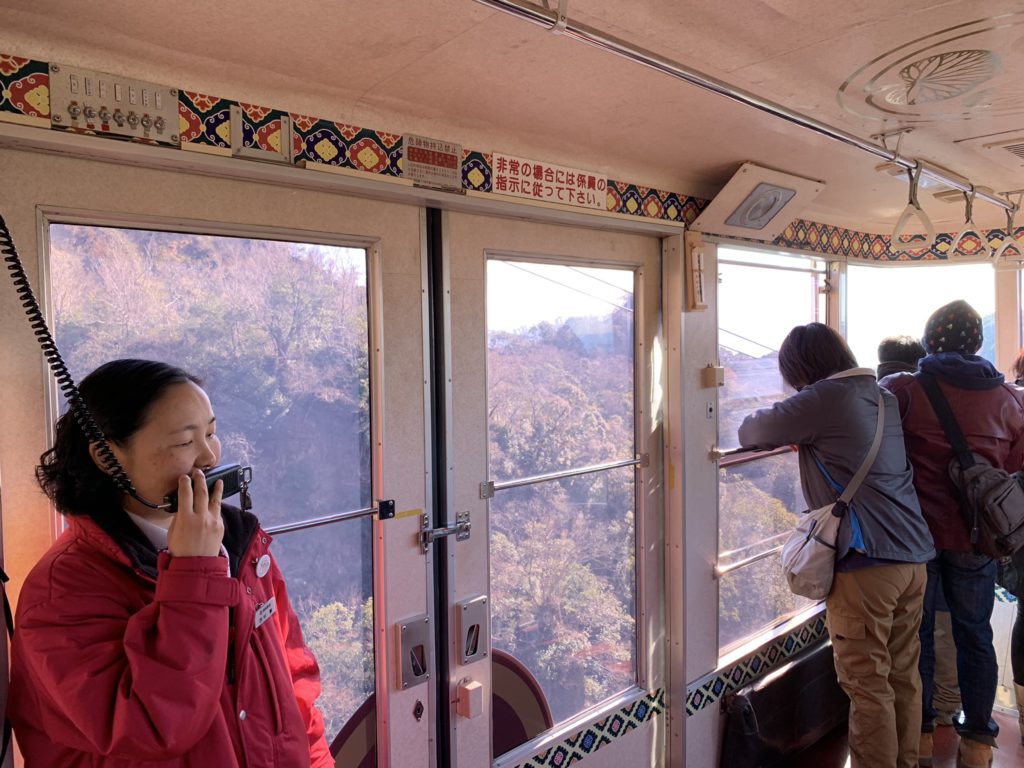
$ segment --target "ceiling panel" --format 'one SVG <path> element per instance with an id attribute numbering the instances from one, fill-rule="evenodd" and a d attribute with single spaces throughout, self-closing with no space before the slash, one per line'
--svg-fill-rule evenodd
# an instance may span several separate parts
<path id="1" fill-rule="evenodd" d="M 906 202 L 906 181 L 874 171 L 879 161 L 870 155 L 469 0 L 385 0 L 366 4 L 297 0 L 278 6 L 235 0 L 146 4 L 125 0 L 75 4 L 62 0 L 1 0 L 0 51 L 105 70 L 390 131 L 414 131 L 458 141 L 471 148 L 500 150 L 605 172 L 616 178 L 707 197 L 713 196 L 745 160 L 825 182 L 828 188 L 804 214 L 819 221 L 879 232 L 888 231 Z M 728 3 L 595 0 L 569 1 L 569 17 L 863 137 L 909 126 L 900 149 L 906 154 L 925 157 L 999 191 L 1024 187 L 1024 158 L 983 145 L 1024 134 L 1024 16 L 1019 1 L 956 1 L 732 0 Z M 923 198 L 927 209 L 940 225 L 956 229 L 963 209 Z M 1006 221 L 995 206 L 979 204 L 975 219 L 989 226 Z"/>

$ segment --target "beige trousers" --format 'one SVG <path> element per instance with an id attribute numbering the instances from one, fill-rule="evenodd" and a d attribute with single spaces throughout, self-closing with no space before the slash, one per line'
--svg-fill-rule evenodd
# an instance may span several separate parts
<path id="1" fill-rule="evenodd" d="M 895 564 L 877 566 L 836 574 L 832 590 L 826 601 L 828 628 L 833 645 L 838 682 L 850 698 L 849 735 L 852 768 L 917 768 L 922 713 L 921 684 L 918 668 L 920 649 L 918 634 L 923 608 L 923 599 L 927 578 L 925 564 Z"/>

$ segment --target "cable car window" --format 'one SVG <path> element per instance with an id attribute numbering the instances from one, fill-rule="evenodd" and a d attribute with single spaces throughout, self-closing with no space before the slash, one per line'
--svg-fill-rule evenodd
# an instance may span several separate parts
<path id="1" fill-rule="evenodd" d="M 487 268 L 489 467 L 496 489 L 489 506 L 491 546 L 492 646 L 514 657 L 539 682 L 556 724 L 637 683 L 636 649 L 635 428 L 635 353 L 633 303 L 635 273 L 631 270 L 490 259 Z"/>
<path id="2" fill-rule="evenodd" d="M 719 349 L 720 363 L 725 369 L 725 385 L 719 390 L 719 410 L 718 445 L 720 449 L 738 448 L 737 429 L 749 413 L 788 397 L 778 369 L 777 352 L 782 340 L 794 326 L 816 321 L 825 322 L 824 297 L 825 263 L 800 257 L 765 254 L 766 264 L 751 263 L 751 252 L 720 247 L 718 273 Z"/>
<path id="3" fill-rule="evenodd" d="M 725 370 L 725 383 L 719 392 L 719 449 L 738 448 L 737 427 L 749 413 L 779 401 L 793 393 L 783 383 L 778 367 L 778 347 L 793 326 L 826 319 L 825 286 L 826 265 L 823 261 L 782 254 L 720 247 L 718 264 L 719 358 Z M 723 653 L 813 604 L 790 593 L 777 558 L 786 534 L 796 523 L 795 513 L 806 508 L 800 487 L 796 453 L 788 446 L 778 450 L 723 459 L 720 463 L 719 486 L 719 552 L 716 572 L 719 578 L 719 650 Z"/>
<path id="4" fill-rule="evenodd" d="M 911 266 L 901 267 L 886 265 L 876 267 L 851 263 L 847 264 L 847 339 L 860 366 L 877 367 L 877 346 L 884 337 L 894 335 L 908 335 L 919 340 L 928 318 L 936 309 L 953 300 L 964 299 L 980 313 L 983 319 L 983 344 L 978 354 L 995 363 L 995 274 L 990 263 Z"/>
<path id="5" fill-rule="evenodd" d="M 201 376 L 216 413 L 224 458 L 253 466 L 253 510 L 275 535 L 273 549 L 283 571 L 308 644 L 321 663 L 323 693 L 318 703 L 328 724 L 328 741 L 373 690 L 372 569 L 368 519 L 346 519 L 304 531 L 311 522 L 369 508 L 371 493 L 368 384 L 367 259 L 366 249 L 159 231 L 52 223 L 49 228 L 49 273 L 54 332 L 75 380 L 110 358 L 135 357 L 163 360 Z"/>

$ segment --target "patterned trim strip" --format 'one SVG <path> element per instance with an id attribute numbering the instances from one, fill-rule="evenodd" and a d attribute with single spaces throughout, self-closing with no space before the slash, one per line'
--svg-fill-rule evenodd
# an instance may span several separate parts
<path id="1" fill-rule="evenodd" d="M 664 689 L 659 689 L 626 706 L 568 737 L 560 743 L 520 764 L 515 768 L 563 768 L 583 759 L 617 738 L 651 720 L 657 715 L 663 713 L 665 708 Z"/>
<path id="2" fill-rule="evenodd" d="M 401 135 L 334 122 L 323 118 L 292 114 L 293 132 L 292 160 L 328 164 L 368 173 L 400 177 L 402 173 L 403 142 Z M 248 146 L 276 152 L 281 142 L 281 118 L 286 112 L 179 89 L 179 132 L 183 148 L 226 154 L 231 150 L 230 107 L 237 104 L 243 111 L 243 143 Z M 888 237 L 804 220 L 795 220 L 770 245 L 827 254 L 880 261 L 922 261 L 947 259 L 953 235 L 946 233 L 939 234 L 930 250 L 916 253 L 893 253 Z M 48 64 L 38 61 L 0 53 L 0 120 L 48 127 L 50 112 Z M 692 224 L 710 201 L 682 194 L 614 180 L 607 180 L 607 212 L 650 219 Z M 481 151 L 465 150 L 462 168 L 463 189 L 481 192 L 492 192 L 492 155 Z M 968 256 L 981 251 L 981 234 L 993 248 L 1002 244 L 1006 232 L 994 229 L 965 236 L 960 249 Z M 1024 233 L 1024 226 L 1013 232 L 1018 241 Z"/>
<path id="3" fill-rule="evenodd" d="M 827 637 L 824 613 L 822 613 L 746 657 L 730 668 L 715 672 L 692 683 L 687 689 L 686 714 L 690 716 L 718 701 L 728 693 L 738 690 L 753 680 L 762 677 L 801 651 Z"/>
<path id="4" fill-rule="evenodd" d="M 840 227 L 803 220 L 795 220 L 771 243 L 774 245 L 812 251 L 825 254 L 880 261 L 918 261 L 947 260 L 954 235 L 949 233 L 936 234 L 935 242 L 929 250 L 907 253 L 892 252 L 889 236 L 861 232 Z M 996 228 L 978 233 L 967 233 L 961 241 L 959 249 L 967 257 L 981 253 L 981 234 L 985 237 L 990 247 L 997 248 L 1002 245 L 1006 236 L 1005 230 Z M 1014 229 L 1014 237 L 1020 240 L 1024 227 Z"/>
<path id="5" fill-rule="evenodd" d="M 16 116 L 16 122 L 25 122 L 44 121 L 48 126 L 50 114 L 49 81 L 49 72 L 47 63 L 4 54 L 0 54 L 0 117 Z"/>

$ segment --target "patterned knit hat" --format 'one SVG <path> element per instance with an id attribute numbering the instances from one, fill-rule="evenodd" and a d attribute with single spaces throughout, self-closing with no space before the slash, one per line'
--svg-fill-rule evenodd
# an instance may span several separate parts
<path id="1" fill-rule="evenodd" d="M 922 341 L 929 353 L 954 352 L 970 355 L 977 353 L 981 346 L 983 338 L 981 317 L 965 300 L 956 300 L 936 310 L 927 321 Z"/>

